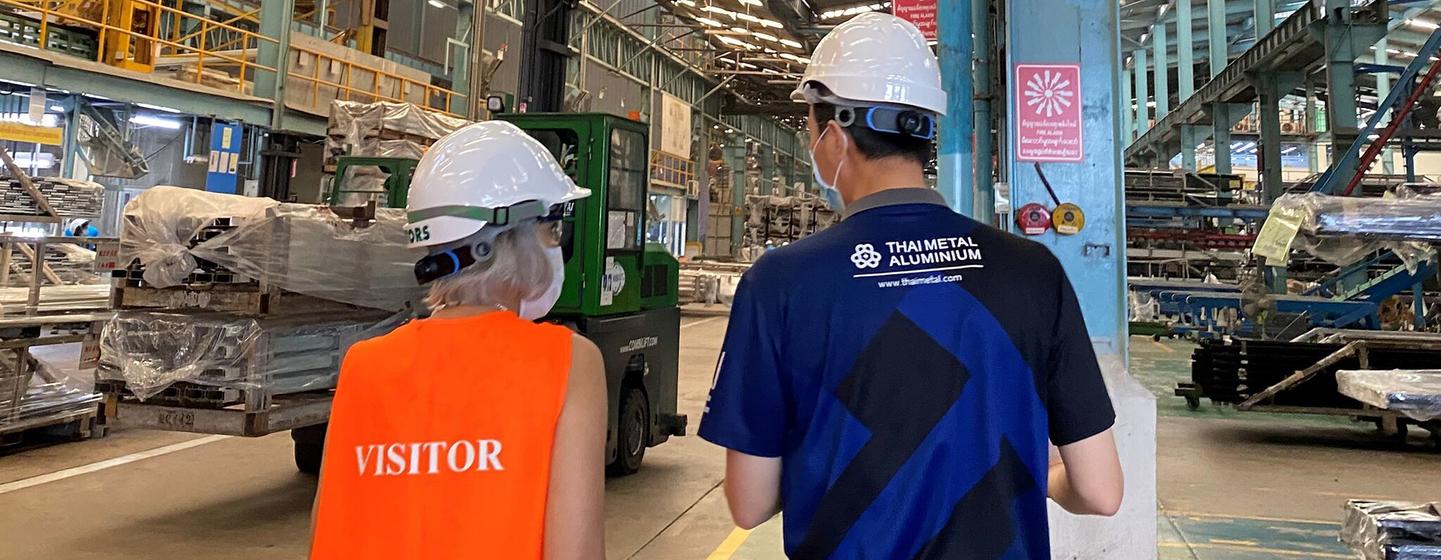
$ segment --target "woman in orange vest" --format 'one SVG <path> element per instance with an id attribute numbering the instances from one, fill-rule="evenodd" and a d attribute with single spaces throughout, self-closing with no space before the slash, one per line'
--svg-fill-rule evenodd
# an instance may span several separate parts
<path id="1" fill-rule="evenodd" d="M 560 294 L 564 264 L 558 233 L 559 208 L 591 193 L 575 185 L 541 144 L 507 122 L 482 122 L 460 129 L 433 145 L 419 163 L 409 196 L 407 229 L 412 247 L 425 247 L 430 254 L 416 265 L 417 280 L 431 286 L 426 302 L 434 312 L 429 318 L 412 321 L 387 335 L 355 344 L 344 358 L 328 431 L 314 522 L 311 559 L 604 559 L 603 531 L 604 453 L 607 406 L 602 358 L 594 344 L 563 327 L 532 322 L 548 313 Z"/>

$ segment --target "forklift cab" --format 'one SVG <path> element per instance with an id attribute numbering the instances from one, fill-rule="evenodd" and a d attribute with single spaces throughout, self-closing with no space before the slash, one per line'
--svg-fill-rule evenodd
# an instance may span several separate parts
<path id="1" fill-rule="evenodd" d="M 687 418 L 676 413 L 679 336 L 678 261 L 661 245 L 646 243 L 649 169 L 648 125 L 608 114 L 560 114 L 526 113 L 497 115 L 497 119 L 513 123 L 541 142 L 579 185 L 593 191 L 589 198 L 566 204 L 561 242 L 565 263 L 565 282 L 559 299 L 547 320 L 567 325 L 594 342 L 604 355 L 610 400 L 607 453 L 612 474 L 629 474 L 638 469 L 646 447 L 660 444 L 673 435 L 684 435 Z"/>

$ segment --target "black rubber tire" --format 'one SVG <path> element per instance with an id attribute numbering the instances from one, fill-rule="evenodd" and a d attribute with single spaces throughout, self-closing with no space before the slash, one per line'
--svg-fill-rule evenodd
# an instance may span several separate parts
<path id="1" fill-rule="evenodd" d="M 315 475 L 320 472 L 323 457 L 324 445 L 328 424 L 323 423 L 299 428 L 290 431 L 294 446 L 294 458 L 297 469 L 303 473 Z"/>
<path id="2" fill-rule="evenodd" d="M 1187 406 L 1190 410 L 1199 410 L 1201 403 L 1199 397 L 1191 396 L 1186 396 L 1185 398 Z"/>
<path id="3" fill-rule="evenodd" d="M 607 475 L 618 477 L 632 475 L 640 469 L 649 440 L 650 430 L 650 417 L 648 400 L 643 390 L 634 386 L 623 387 L 619 403 L 617 423 L 617 451 L 615 459 L 607 466 Z"/>
<path id="4" fill-rule="evenodd" d="M 323 442 L 319 443 L 304 442 L 296 441 L 294 444 L 294 458 L 297 469 L 303 473 L 313 475 L 318 475 L 321 469 L 324 446 Z"/>

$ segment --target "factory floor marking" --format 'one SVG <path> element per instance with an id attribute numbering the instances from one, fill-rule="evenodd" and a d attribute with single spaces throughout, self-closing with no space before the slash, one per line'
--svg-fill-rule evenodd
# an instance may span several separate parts
<path id="1" fill-rule="evenodd" d="M 747 539 L 752 531 L 736 528 L 728 536 L 707 558 L 707 560 L 730 560 L 735 553 Z"/>
<path id="2" fill-rule="evenodd" d="M 1156 340 L 1152 340 L 1152 344 L 1159 348 L 1167 353 L 1174 353 L 1175 350 L 1164 344 Z"/>
<path id="3" fill-rule="evenodd" d="M 699 325 L 709 323 L 726 317 L 711 317 L 703 319 L 681 325 L 680 328 L 682 330 Z"/>
<path id="4" fill-rule="evenodd" d="M 0 495 L 44 484 L 95 472 L 135 462 L 192 448 L 230 438 L 232 436 L 220 435 L 211 435 L 182 442 L 101 461 L 7 483 L 0 485 Z"/>

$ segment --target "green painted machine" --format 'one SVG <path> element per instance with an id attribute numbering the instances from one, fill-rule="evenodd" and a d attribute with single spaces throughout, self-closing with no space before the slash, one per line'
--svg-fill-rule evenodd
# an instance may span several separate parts
<path id="1" fill-rule="evenodd" d="M 496 118 L 516 124 L 544 144 L 578 184 L 592 190 L 591 197 L 566 206 L 562 242 L 566 263 L 565 286 L 548 320 L 566 324 L 597 344 L 605 359 L 610 397 L 610 424 L 607 447 L 611 474 L 624 475 L 637 471 L 647 448 L 665 442 L 670 436 L 685 434 L 687 418 L 676 413 L 680 315 L 678 305 L 679 263 L 662 245 L 645 243 L 647 190 L 649 178 L 647 124 L 605 114 L 525 114 L 503 114 Z"/>

